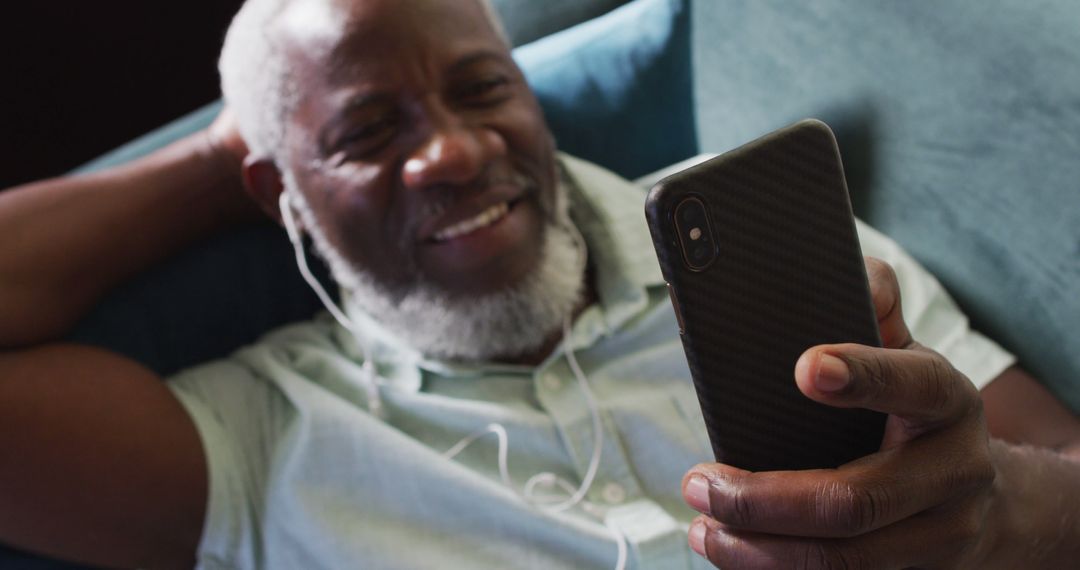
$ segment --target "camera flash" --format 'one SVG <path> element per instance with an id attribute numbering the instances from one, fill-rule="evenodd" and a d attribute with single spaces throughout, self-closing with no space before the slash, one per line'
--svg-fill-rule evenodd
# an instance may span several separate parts
<path id="1" fill-rule="evenodd" d="M 690 230 L 689 235 L 690 239 L 695 241 L 701 238 L 702 232 L 701 228 L 695 227 Z"/>

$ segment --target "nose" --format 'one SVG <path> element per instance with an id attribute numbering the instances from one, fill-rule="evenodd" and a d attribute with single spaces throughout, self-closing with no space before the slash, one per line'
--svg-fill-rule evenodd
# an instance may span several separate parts
<path id="1" fill-rule="evenodd" d="M 505 155 L 506 143 L 494 129 L 483 125 L 472 125 L 453 118 L 443 118 L 405 161 L 403 168 L 403 181 L 407 188 L 422 188 L 440 184 L 465 184 L 476 179 L 494 158 Z"/>

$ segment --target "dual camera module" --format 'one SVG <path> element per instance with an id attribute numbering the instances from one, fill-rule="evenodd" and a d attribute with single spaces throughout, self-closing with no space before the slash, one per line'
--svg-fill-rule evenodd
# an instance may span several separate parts
<path id="1" fill-rule="evenodd" d="M 717 252 L 707 208 L 700 198 L 692 196 L 684 199 L 678 204 L 675 210 L 675 227 L 684 261 L 692 271 L 701 271 L 708 267 L 716 258 Z"/>

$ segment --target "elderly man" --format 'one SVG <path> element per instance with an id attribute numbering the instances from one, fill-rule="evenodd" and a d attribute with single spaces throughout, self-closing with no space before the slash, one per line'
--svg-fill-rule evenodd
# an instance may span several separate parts
<path id="1" fill-rule="evenodd" d="M 626 204 L 627 184 L 597 168 L 557 154 L 539 109 L 484 3 L 458 0 L 249 0 L 230 29 L 220 64 L 228 112 L 212 128 L 134 164 L 93 176 L 44 182 L 0 194 L 0 308 L 0 446 L 0 540 L 34 551 L 109 566 L 168 568 L 520 567 L 524 568 L 691 567 L 704 563 L 684 543 L 716 565 L 737 568 L 1064 567 L 1075 562 L 1080 538 L 1080 428 L 1072 415 L 988 343 L 969 345 L 992 373 L 982 394 L 942 356 L 916 343 L 902 319 L 897 281 L 887 265 L 870 261 L 871 280 L 886 350 L 847 345 L 814 347 L 796 365 L 793 377 L 807 396 L 830 405 L 867 407 L 891 414 L 882 451 L 835 470 L 757 474 L 706 462 L 708 446 L 638 207 Z M 187 371 L 165 383 L 134 362 L 100 350 L 55 342 L 104 292 L 142 267 L 201 236 L 257 215 L 242 187 L 272 216 L 313 239 L 343 291 L 344 311 L 276 332 L 231 358 Z M 908 264 L 912 282 L 928 291 L 933 283 Z M 960 319 L 946 306 L 939 318 Z"/>

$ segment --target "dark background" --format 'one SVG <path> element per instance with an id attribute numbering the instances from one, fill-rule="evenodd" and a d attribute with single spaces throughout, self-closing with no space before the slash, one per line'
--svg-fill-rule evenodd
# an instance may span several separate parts
<path id="1" fill-rule="evenodd" d="M 190 0 L 178 2 L 114 0 L 103 2 L 50 2 L 10 3 L 0 11 L 0 175 L 0 189 L 49 176 L 58 175 L 219 97 L 216 59 L 229 21 L 243 0 Z"/>

